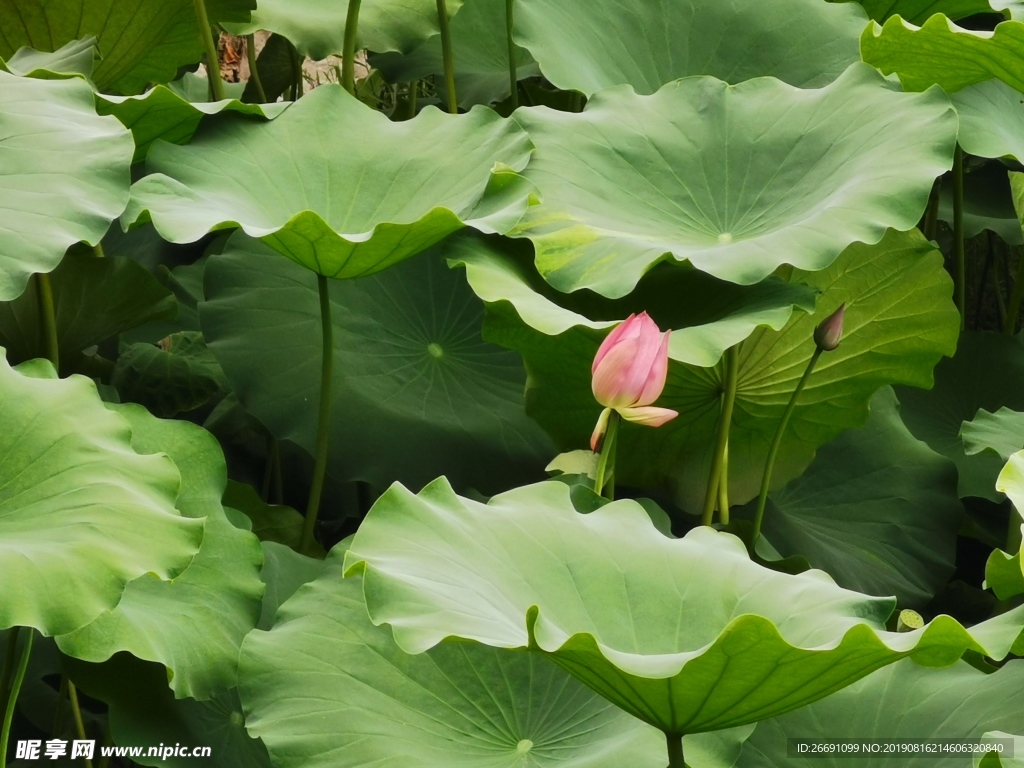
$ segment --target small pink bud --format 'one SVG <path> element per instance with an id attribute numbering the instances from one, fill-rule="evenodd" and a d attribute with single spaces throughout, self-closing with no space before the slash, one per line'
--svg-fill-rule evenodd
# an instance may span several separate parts
<path id="1" fill-rule="evenodd" d="M 842 303 L 838 309 L 816 327 L 814 333 L 814 342 L 821 351 L 833 351 L 839 346 L 842 336 L 846 303 Z"/>
<path id="2" fill-rule="evenodd" d="M 667 380 L 669 332 L 662 333 L 653 320 L 645 313 L 631 315 L 608 335 L 597 352 L 592 368 L 592 390 L 597 401 L 606 408 L 592 437 L 591 446 L 597 445 L 603 433 L 609 410 L 616 410 L 625 420 L 658 427 L 679 414 L 673 410 L 650 407 L 661 394 Z"/>

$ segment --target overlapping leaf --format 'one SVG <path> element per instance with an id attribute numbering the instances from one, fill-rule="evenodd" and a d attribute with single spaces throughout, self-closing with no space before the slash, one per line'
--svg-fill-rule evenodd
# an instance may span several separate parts
<path id="1" fill-rule="evenodd" d="M 938 252 L 918 233 L 889 233 L 878 246 L 853 245 L 829 268 L 816 272 L 793 272 L 791 283 L 805 283 L 823 293 L 814 316 L 796 315 L 781 332 L 760 328 L 740 347 L 738 392 L 730 438 L 730 498 L 738 504 L 753 498 L 759 488 L 768 448 L 782 414 L 814 350 L 813 327 L 845 300 L 848 306 L 844 339 L 838 350 L 823 356 L 800 400 L 781 446 L 773 477 L 779 486 L 800 474 L 812 460 L 815 450 L 847 428 L 861 425 L 868 417 L 868 402 L 878 387 L 902 381 L 917 387 L 930 387 L 935 362 L 954 351 L 960 322 L 951 301 L 951 282 Z M 679 411 L 679 417 L 655 430 L 625 424 L 621 431 L 616 473 L 623 484 L 668 490 L 686 510 L 700 510 L 720 414 L 721 372 L 672 362 L 660 405 Z M 579 326 L 553 338 L 533 330 L 500 304 L 490 309 L 486 337 L 523 353 L 530 376 L 526 408 L 555 439 L 560 451 L 585 447 L 601 408 L 592 398 L 590 369 L 601 335 Z"/>
<path id="2" fill-rule="evenodd" d="M 626 3 L 615 0 L 516 0 L 515 39 L 533 54 L 546 78 L 560 88 L 580 91 L 588 95 L 607 87 L 628 84 L 641 93 L 651 94 L 668 82 L 687 76 L 708 75 L 734 83 L 770 75 L 798 87 L 819 87 L 837 78 L 849 65 L 859 60 L 857 39 L 867 20 L 862 10 L 853 3 L 833 5 L 813 0 L 774 0 L 771 4 L 750 0 L 642 0 Z"/>
<path id="3" fill-rule="evenodd" d="M 880 22 L 897 15 L 915 24 L 923 23 L 936 14 L 943 14 L 954 20 L 982 13 L 991 13 L 999 1 L 992 5 L 986 0 L 856 0 L 873 20 Z M 847 2 L 850 0 L 828 0 L 832 2 Z"/>
<path id="4" fill-rule="evenodd" d="M 361 526 L 345 559 L 346 576 L 362 572 L 364 593 L 372 622 L 391 625 L 397 645 L 411 654 L 463 647 L 441 644 L 447 638 L 470 640 L 497 648 L 534 648 L 625 710 L 668 733 L 681 734 L 715 730 L 775 717 L 823 697 L 888 664 L 909 656 L 928 666 L 953 665 L 965 650 L 982 646 L 951 617 L 940 617 L 921 630 L 898 634 L 882 630 L 894 603 L 843 590 L 819 571 L 793 576 L 771 571 L 752 562 L 739 539 L 701 526 L 682 539 L 667 538 L 654 527 L 642 506 L 630 500 L 616 501 L 585 515 L 574 510 L 567 485 L 551 482 L 516 489 L 482 504 L 458 497 L 442 478 L 415 495 L 397 484 L 382 496 Z M 986 641 L 985 654 L 1005 655 L 1019 632 L 1002 627 Z"/>
<path id="5" fill-rule="evenodd" d="M 41 80 L 17 77 L 0 71 L 0 301 L 12 300 L 23 292 L 32 273 L 53 271 L 69 247 L 80 241 L 97 244 L 113 219 L 120 215 L 128 201 L 129 171 L 133 149 L 132 136 L 113 118 L 96 116 L 92 89 L 82 80 Z M 6 13 L 0 4 L 0 18 Z"/>
<path id="6" fill-rule="evenodd" d="M 959 141 L 965 152 L 975 156 L 992 158 L 1009 157 L 1020 159 L 1024 154 L 1024 94 L 997 79 L 990 79 L 952 94 L 951 99 L 960 119 Z"/>
<path id="7" fill-rule="evenodd" d="M 0 627 L 31 626 L 46 634 L 69 633 L 117 605 L 128 582 L 147 574 L 155 582 L 175 576 L 189 564 L 203 537 L 203 521 L 183 518 L 175 508 L 180 480 L 175 464 L 165 456 L 142 456 L 132 450 L 129 421 L 104 409 L 92 382 L 82 377 L 56 380 L 52 367 L 35 364 L 26 373 L 12 368 L 0 360 L 0 409 L 5 427 L 0 432 L 0 570 L 4 575 L 4 588 L 0 603 Z"/>
<path id="8" fill-rule="evenodd" d="M 903 231 L 918 224 L 935 177 L 950 166 L 957 123 L 947 98 L 937 90 L 924 94 L 901 94 L 869 67 L 857 64 L 827 88 L 804 91 L 765 77 L 732 87 L 711 78 L 685 79 L 666 86 L 652 96 L 638 96 L 628 88 L 611 88 L 594 97 L 581 115 L 540 109 L 515 113 L 538 148 L 524 175 L 539 188 L 542 204 L 532 207 L 512 235 L 531 239 L 537 250 L 537 269 L 556 288 L 566 292 L 585 287 L 612 298 L 628 294 L 645 271 L 662 260 L 685 261 L 718 278 L 745 284 L 761 281 L 783 263 L 814 271 L 827 266 L 852 242 L 877 243 L 889 226 Z"/>
<path id="9" fill-rule="evenodd" d="M 997 549 L 991 555 L 986 566 L 986 586 L 994 591 L 997 597 L 1002 600 L 1010 600 L 1024 593 L 1024 548 L 1012 555 Z M 997 479 L 996 488 L 1008 496 L 1016 509 L 1011 518 L 1011 525 L 1021 524 L 1021 538 L 1024 538 L 1024 525 L 1021 521 L 1021 511 L 1024 507 L 1024 451 L 1018 451 L 1011 456 Z"/>
<path id="10" fill-rule="evenodd" d="M 466 225 L 488 232 L 507 230 L 520 219 L 530 196 L 528 186 L 510 170 L 495 169 L 498 163 L 521 171 L 528 160 L 532 145 L 523 130 L 483 108 L 455 117 L 432 109 L 405 123 L 393 123 L 383 114 L 368 109 L 338 86 L 324 86 L 307 95 L 278 118 L 265 125 L 226 119 L 208 127 L 185 148 L 162 143 L 151 149 L 146 166 L 153 174 L 136 183 L 125 219 L 129 223 L 152 219 L 161 236 L 173 242 L 193 242 L 212 230 L 237 226 L 309 269 L 332 278 L 348 278 L 369 275 L 417 253 Z"/>

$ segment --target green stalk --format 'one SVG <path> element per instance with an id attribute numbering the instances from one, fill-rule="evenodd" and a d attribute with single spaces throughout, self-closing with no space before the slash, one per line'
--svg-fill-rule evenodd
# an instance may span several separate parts
<path id="1" fill-rule="evenodd" d="M 0 768 L 6 768 L 10 733 L 17 700 L 26 674 L 34 639 L 34 632 L 30 629 L 25 642 L 17 672 L 11 687 L 3 720 L 2 728 L 0 728 Z"/>
<path id="2" fill-rule="evenodd" d="M 318 428 L 314 472 L 301 540 L 301 551 L 308 551 L 313 543 L 328 458 L 333 359 L 333 329 L 327 278 L 318 274 L 318 285 L 322 331 L 322 364 L 320 390 Z"/>
<path id="3" fill-rule="evenodd" d="M 1017 269 L 1015 274 L 1009 307 L 1007 309 L 1006 319 L 1003 330 L 1006 335 L 1015 335 L 1016 329 L 1021 307 L 1024 300 L 1024 256 L 1021 256 L 1018 262 Z"/>
<path id="4" fill-rule="evenodd" d="M 606 498 L 614 501 L 614 485 L 612 479 L 614 475 L 614 458 L 616 449 L 617 435 L 621 417 L 617 411 L 611 410 L 604 439 L 600 453 L 596 472 L 594 489 L 596 493 L 601 494 L 607 488 Z M 611 472 L 607 471 L 611 465 Z"/>
<path id="5" fill-rule="evenodd" d="M 355 95 L 355 63 L 359 16 L 361 0 L 349 0 L 343 44 L 342 61 L 342 85 L 350 94 Z"/>
<path id="6" fill-rule="evenodd" d="M 723 379 L 723 388 L 722 409 L 716 442 L 709 475 L 703 510 L 702 523 L 709 526 L 712 524 L 720 484 L 722 477 L 738 382 L 738 347 L 732 347 L 726 351 Z"/>
<path id="7" fill-rule="evenodd" d="M 220 76 L 219 55 L 213 38 L 212 29 L 204 0 L 193 0 L 196 19 L 198 25 L 201 40 L 206 50 L 210 92 L 215 102 L 225 99 L 224 87 Z"/>
<path id="8" fill-rule="evenodd" d="M 44 337 L 46 356 L 54 366 L 55 370 L 59 371 L 59 346 L 52 286 L 49 274 L 40 273 L 35 276 L 41 323 Z"/>
<path id="9" fill-rule="evenodd" d="M 255 47 L 255 39 L 254 34 L 250 34 L 245 37 L 246 45 L 247 58 L 250 71 L 250 79 L 253 81 L 260 104 L 264 104 L 268 101 L 265 89 L 258 71 Z"/>
<path id="10" fill-rule="evenodd" d="M 723 458 L 722 477 L 719 486 L 718 500 L 720 516 L 720 520 L 723 525 L 728 525 L 730 522 L 730 506 L 728 492 L 728 462 L 729 456 L 727 443 Z"/>
<path id="11" fill-rule="evenodd" d="M 683 744 L 683 735 L 666 734 L 669 760 L 668 768 L 687 768 L 684 761 Z"/>
<path id="12" fill-rule="evenodd" d="M 102 246 L 102 242 L 98 242 L 93 248 L 93 252 L 95 257 L 100 258 L 105 258 L 105 253 Z"/>
<path id="13" fill-rule="evenodd" d="M 76 686 L 69 680 L 68 683 L 68 694 L 75 724 L 75 729 L 79 740 L 87 740 L 87 736 L 77 694 Z M 92 760 L 83 757 L 86 768 L 92 768 Z"/>
<path id="14" fill-rule="evenodd" d="M 417 111 L 417 106 L 419 85 L 419 81 L 414 81 L 409 84 L 407 96 L 406 100 L 402 104 L 402 109 L 400 115 L 400 120 L 404 121 L 413 119 L 416 115 Z"/>
<path id="15" fill-rule="evenodd" d="M 941 176 L 935 182 L 930 196 L 923 225 L 923 234 L 929 240 L 934 240 L 937 233 L 938 213 L 941 191 Z"/>
<path id="16" fill-rule="evenodd" d="M 809 361 L 807 366 L 791 397 L 774 435 L 764 469 L 759 495 L 751 542 L 751 549 L 755 546 L 761 530 L 767 498 L 772 476 L 774 465 L 780 445 L 789 421 L 794 411 L 799 398 L 817 363 L 823 351 L 820 347 L 817 347 Z"/>
<path id="17" fill-rule="evenodd" d="M 513 111 L 518 108 L 518 83 L 516 63 L 516 47 L 513 39 L 514 23 L 514 4 L 515 0 L 506 0 L 506 22 L 508 62 L 510 82 L 511 106 Z"/>
<path id="18" fill-rule="evenodd" d="M 955 303 L 961 315 L 961 330 L 965 329 L 966 313 L 965 294 L 966 272 L 965 236 L 963 220 L 964 204 L 964 152 L 958 143 L 955 153 L 953 173 L 954 177 L 954 240 L 955 272 L 954 276 L 955 290 Z"/>
<path id="19" fill-rule="evenodd" d="M 436 0 L 438 18 L 442 48 L 442 54 L 446 87 L 447 92 L 448 110 L 451 114 L 458 114 L 458 108 L 456 92 L 453 51 L 450 27 L 445 0 Z"/>
<path id="20" fill-rule="evenodd" d="M 13 627 L 9 636 L 6 650 L 5 659 L 0 675 L 0 722 L 3 721 L 6 715 L 6 704 L 12 678 L 14 674 L 17 656 L 17 641 L 21 627 Z"/>

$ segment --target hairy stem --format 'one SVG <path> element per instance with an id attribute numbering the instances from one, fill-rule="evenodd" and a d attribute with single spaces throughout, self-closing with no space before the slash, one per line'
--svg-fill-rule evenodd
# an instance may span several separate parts
<path id="1" fill-rule="evenodd" d="M 211 96 L 215 102 L 225 99 L 224 87 L 220 74 L 219 54 L 213 36 L 212 29 L 204 0 L 193 0 L 196 19 L 199 29 L 200 37 L 206 50 L 209 86 Z"/>
<path id="2" fill-rule="evenodd" d="M 961 330 L 965 329 L 966 316 L 965 289 L 966 280 L 965 275 L 966 268 L 965 237 L 963 220 L 964 204 L 964 154 L 962 148 L 958 144 L 956 148 L 953 171 L 954 181 L 954 204 L 953 209 L 955 269 L 954 279 L 955 287 L 955 303 L 961 315 Z"/>
<path id="3" fill-rule="evenodd" d="M 724 362 L 722 405 L 717 437 L 712 460 L 704 502 L 702 521 L 703 525 L 711 525 L 718 496 L 719 486 L 723 479 L 723 472 L 738 382 L 738 347 L 732 347 L 726 351 Z"/>
<path id="4" fill-rule="evenodd" d="M 687 768 L 684 761 L 683 742 L 683 736 L 674 734 L 666 734 L 669 761 L 668 768 Z"/>
<path id="5" fill-rule="evenodd" d="M 342 85 L 349 93 L 355 95 L 355 64 L 359 14 L 361 0 L 349 0 L 343 44 L 342 61 Z"/>
<path id="6" fill-rule="evenodd" d="M 507 51 L 510 83 L 511 107 L 514 110 L 518 108 L 518 82 L 516 62 L 516 48 L 513 37 L 514 27 L 514 4 L 515 0 L 506 0 L 506 17 Z"/>
<path id="7" fill-rule="evenodd" d="M 452 114 L 458 114 L 458 105 L 456 92 L 453 51 L 449 19 L 446 9 L 446 0 L 436 0 L 438 18 L 442 48 L 442 54 L 447 95 L 448 111 Z"/>
<path id="8" fill-rule="evenodd" d="M 75 731 L 79 740 L 87 740 L 87 736 L 83 720 L 76 687 L 72 682 L 68 681 L 68 696 L 71 706 L 75 727 Z M 86 768 L 92 768 L 92 759 L 84 758 Z"/>
<path id="9" fill-rule="evenodd" d="M 41 324 L 44 338 L 46 356 L 56 369 L 59 373 L 59 344 L 52 286 L 49 274 L 38 273 L 35 277 Z"/>
<path id="10" fill-rule="evenodd" d="M 808 363 L 806 368 L 791 397 L 784 413 L 778 425 L 769 450 L 762 478 L 751 540 L 751 549 L 755 546 L 761 530 L 767 498 L 777 454 L 790 419 L 800 396 L 815 367 L 822 352 L 822 348 L 816 348 Z"/>
<path id="11" fill-rule="evenodd" d="M 601 447 L 595 479 L 595 492 L 603 495 L 610 500 L 614 500 L 614 465 L 618 431 L 621 418 L 618 412 L 612 410 L 609 416 L 608 424 L 603 443 Z"/>
<path id="12" fill-rule="evenodd" d="M 322 331 L 322 360 L 317 438 L 314 471 L 301 542 L 301 551 L 308 551 L 313 543 L 322 492 L 324 484 L 329 449 L 331 397 L 333 369 L 333 327 L 331 319 L 330 301 L 327 278 L 318 274 L 318 285 Z"/>
<path id="13" fill-rule="evenodd" d="M 26 674 L 34 639 L 34 631 L 30 629 L 25 641 L 20 662 L 11 687 L 0 733 L 0 768 L 6 768 L 10 733 L 17 700 Z"/>
<path id="14" fill-rule="evenodd" d="M 260 103 L 264 104 L 268 102 L 266 92 L 259 74 L 256 57 L 254 34 L 250 34 L 245 37 L 247 58 L 250 72 L 250 79 L 253 83 Z"/>

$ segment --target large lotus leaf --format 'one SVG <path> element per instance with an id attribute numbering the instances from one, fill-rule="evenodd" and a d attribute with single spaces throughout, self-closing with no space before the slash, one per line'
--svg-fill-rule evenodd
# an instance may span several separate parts
<path id="1" fill-rule="evenodd" d="M 1015 211 L 1006 166 L 996 161 L 971 170 L 964 176 L 964 201 L 963 218 L 965 237 L 970 238 L 986 230 L 994 232 L 1009 244 L 1020 245 L 1023 241 L 1020 222 Z M 954 201 L 953 183 L 945 183 L 941 185 L 938 213 L 940 219 L 953 227 Z"/>
<path id="2" fill-rule="evenodd" d="M 653 526 L 643 507 L 632 500 L 615 501 L 586 515 L 574 510 L 567 485 L 552 481 L 516 489 L 483 504 L 456 496 L 443 477 L 416 495 L 397 484 L 381 497 L 363 522 L 345 559 L 346 574 L 362 573 L 367 608 L 374 624 L 391 624 L 397 644 L 408 653 L 422 653 L 449 638 L 474 641 L 499 648 L 538 650 L 626 711 L 670 734 L 687 734 L 738 726 L 783 714 L 840 689 L 876 669 L 910 655 L 927 666 L 953 665 L 967 648 L 979 648 L 979 643 L 949 616 L 939 617 L 924 629 L 900 634 L 883 631 L 894 602 L 844 590 L 819 570 L 795 576 L 772 571 L 751 561 L 740 539 L 700 526 L 681 539 L 666 537 Z M 1020 630 L 999 638 L 987 652 L 1003 657 Z"/>
<path id="3" fill-rule="evenodd" d="M 533 54 L 547 79 L 560 88 L 580 91 L 588 95 L 607 87 L 628 83 L 639 93 L 651 94 L 668 82 L 687 76 L 708 75 L 734 83 L 770 75 L 798 87 L 817 87 L 833 81 L 859 57 L 857 39 L 867 20 L 861 8 L 854 4 L 834 5 L 814 0 L 774 0 L 770 4 L 753 0 L 642 0 L 626 3 L 615 0 L 516 0 L 515 39 Z"/>
<path id="4" fill-rule="evenodd" d="M 451 30 L 458 102 L 462 106 L 491 103 L 507 98 L 511 92 L 508 57 L 506 6 L 505 0 L 467 0 L 462 10 L 451 22 Z M 412 82 L 428 76 L 445 74 L 440 37 L 433 37 L 408 54 L 389 53 L 371 57 L 369 62 L 391 82 Z M 530 53 L 517 44 L 515 62 L 519 80 L 540 73 Z"/>
<path id="5" fill-rule="evenodd" d="M 974 419 L 963 424 L 960 433 L 966 453 L 972 455 L 991 449 L 1005 461 L 1024 446 L 1024 413 L 1012 410 L 1004 407 L 993 413 L 980 409 Z"/>
<path id="6" fill-rule="evenodd" d="M 909 661 L 902 661 L 873 674 L 846 689 L 808 707 L 759 724 L 743 748 L 736 768 L 904 768 L 908 765 L 926 764 L 935 768 L 966 768 L 971 758 L 964 752 L 937 753 L 910 759 L 910 755 L 897 753 L 864 755 L 838 754 L 795 755 L 787 749 L 788 738 L 875 739 L 882 741 L 937 739 L 981 739 L 987 731 L 1018 726 L 1024 706 L 1024 661 L 1013 661 L 992 674 L 985 674 L 963 662 L 944 670 L 924 669 Z"/>
<path id="7" fill-rule="evenodd" d="M 70 246 L 82 240 L 94 245 L 100 241 L 112 220 L 120 215 L 128 201 L 129 171 L 133 149 L 131 134 L 113 118 L 96 116 L 92 90 L 83 80 L 41 80 L 17 77 L 0 71 L 0 301 L 12 300 L 23 292 L 32 273 L 52 271 Z M 3 4 L 0 0 L 0 18 L 4 18 Z"/>
<path id="8" fill-rule="evenodd" d="M 898 17 L 890 18 L 884 25 L 872 24 L 863 33 L 861 47 L 863 59 L 887 74 L 897 73 L 906 90 L 919 91 L 936 84 L 950 93 L 995 77 L 1019 91 L 1024 90 L 1024 22 L 1007 21 L 998 25 L 993 32 L 975 31 L 961 28 L 941 14 L 931 17 L 918 28 Z"/>
<path id="9" fill-rule="evenodd" d="M 671 83 L 652 96 L 638 96 L 628 87 L 608 89 L 595 96 L 580 115 L 543 109 L 519 110 L 514 117 L 530 134 L 538 149 L 524 175 L 538 187 L 542 203 L 531 208 L 512 235 L 531 239 L 537 250 L 537 268 L 555 288 L 567 292 L 586 287 L 613 298 L 628 294 L 644 272 L 663 259 L 683 260 L 718 278 L 745 284 L 761 281 L 784 263 L 813 271 L 827 266 L 852 242 L 878 243 L 888 226 L 904 231 L 918 224 L 936 176 L 951 166 L 957 120 L 946 96 L 936 89 L 926 94 L 903 94 L 868 66 L 859 63 L 826 88 L 805 91 L 766 77 L 732 86 L 711 78 L 692 78 Z"/>
<path id="10" fill-rule="evenodd" d="M 994 78 L 953 93 L 951 99 L 960 119 L 959 141 L 965 152 L 976 156 L 994 158 L 1003 157 L 1024 158 L 1024 97 L 1021 92 Z"/>
<path id="11" fill-rule="evenodd" d="M 935 14 L 943 14 L 954 20 L 964 18 L 981 13 L 991 13 L 994 7 L 986 0 L 856 0 L 873 20 L 881 22 L 893 16 L 899 16 L 915 24 L 921 24 Z M 850 0 L 828 0 L 832 2 L 847 2 Z"/>
<path id="12" fill-rule="evenodd" d="M 777 488 L 800 474 L 812 460 L 816 449 L 850 427 L 859 426 L 867 419 L 869 399 L 883 385 L 901 382 L 926 388 L 932 384 L 931 371 L 941 356 L 953 353 L 960 322 L 950 299 L 952 288 L 940 254 L 918 232 L 889 234 L 878 246 L 851 245 L 830 268 L 817 272 L 793 272 L 792 282 L 806 284 L 823 292 L 815 315 L 795 315 L 780 333 L 761 327 L 740 347 L 738 392 L 730 438 L 730 499 L 738 505 L 756 496 L 767 453 L 778 423 L 814 350 L 813 327 L 845 300 L 847 307 L 844 339 L 838 349 L 822 357 L 797 406 L 779 452 L 774 474 Z M 720 414 L 721 372 L 670 362 L 667 386 L 658 404 L 677 410 L 680 416 L 656 430 L 627 424 L 622 427 L 616 472 L 622 484 L 667 489 L 686 510 L 700 510 Z M 554 338 L 535 332 L 499 305 L 490 308 L 486 337 L 523 353 L 530 376 L 526 407 L 564 451 L 586 446 L 601 409 L 591 395 L 591 366 L 601 335 L 586 329 L 573 329 Z"/>
<path id="13" fill-rule="evenodd" d="M 513 172 L 496 168 L 497 163 L 519 170 L 528 162 L 532 144 L 520 127 L 483 108 L 455 117 L 430 108 L 411 120 L 397 124 L 348 95 L 340 86 L 321 86 L 266 125 L 227 117 L 201 131 L 187 147 L 161 143 L 150 149 L 146 168 L 155 173 L 135 183 L 125 222 L 153 221 L 161 236 L 175 243 L 193 242 L 212 230 L 237 226 L 307 268 L 330 278 L 363 277 L 410 257 L 466 225 L 490 232 L 507 230 L 521 218 L 530 198 L 528 187 Z"/>
<path id="14" fill-rule="evenodd" d="M 526 416 L 522 402 L 526 376 L 519 356 L 481 339 L 483 307 L 458 272 L 450 270 L 434 251 L 368 279 L 330 282 L 335 354 L 329 471 L 340 479 L 360 479 L 383 488 L 396 479 L 419 486 L 441 474 L 490 492 L 542 476 L 541 470 L 555 452 L 542 431 Z M 233 236 L 222 254 L 211 256 L 206 269 L 205 296 L 199 312 L 205 337 L 242 404 L 277 437 L 314 451 L 321 361 L 320 313 L 316 277 L 241 233 Z"/>
<path id="15" fill-rule="evenodd" d="M 174 507 L 181 480 L 173 462 L 166 456 L 141 456 L 132 450 L 130 424 L 122 417 L 105 410 L 92 381 L 78 376 L 57 380 L 52 368 L 36 364 L 28 376 L 0 360 L 0 405 L 4 426 L 0 434 L 0 566 L 5 579 L 0 605 L 0 629 L 16 625 L 33 627 L 48 635 L 72 631 L 117 605 L 128 582 L 149 573 L 154 580 L 174 577 L 188 565 L 203 538 L 203 522 L 182 517 Z"/>
<path id="16" fill-rule="evenodd" d="M 203 45 L 196 20 L 194 5 L 190 0 L 0 0 L 0 17 L 3 21 L 3 33 L 0 37 L 0 58 L 8 59 L 19 48 L 26 47 L 44 51 L 56 51 L 71 41 L 89 37 L 95 37 L 102 57 L 95 65 L 92 78 L 102 91 L 128 94 L 140 92 L 151 83 L 163 83 L 174 79 L 180 67 L 198 62 L 203 54 Z M 243 22 L 249 20 L 250 11 L 256 7 L 256 0 L 207 0 L 206 5 L 211 22 L 230 21 Z"/>
<path id="17" fill-rule="evenodd" d="M 89 36 L 80 39 L 70 41 L 56 50 L 40 51 L 27 47 L 20 48 L 5 60 L 0 56 L 0 69 L 19 76 L 41 77 L 46 79 L 69 75 L 79 75 L 90 81 L 96 62 L 100 59 L 95 37 Z"/>
<path id="18" fill-rule="evenodd" d="M 146 576 L 127 585 L 119 604 L 79 630 L 57 638 L 62 652 L 90 662 L 104 661 L 119 651 L 127 651 L 136 657 L 166 665 L 171 686 L 178 696 L 206 700 L 235 686 L 237 655 L 243 637 L 254 627 L 259 616 L 263 585 L 258 576 L 263 557 L 257 537 L 230 524 L 220 501 L 226 487 L 226 467 L 221 449 L 213 436 L 189 422 L 159 420 L 137 405 L 110 406 L 132 425 L 132 447 L 141 454 L 159 453 L 169 455 L 181 473 L 182 482 L 176 505 L 186 517 L 207 521 L 202 546 L 188 567 L 170 583 Z"/>
<path id="19" fill-rule="evenodd" d="M 986 566 L 986 587 L 991 588 L 1000 600 L 1010 600 L 1024 593 L 1024 549 L 1012 555 L 997 549 L 991 555 Z M 1020 514 L 1024 507 L 1024 451 L 1018 451 L 1011 456 L 996 480 L 996 488 L 1008 496 L 1016 509 L 1016 514 L 1010 524 L 1015 525 L 1021 522 Z M 1024 539 L 1024 524 L 1021 524 L 1021 535 Z"/>
<path id="20" fill-rule="evenodd" d="M 955 567 L 957 538 L 964 512 L 956 493 L 957 477 L 953 463 L 913 437 L 900 420 L 895 396 L 890 388 L 883 388 L 872 400 L 870 421 L 860 429 L 847 431 L 822 448 L 804 475 L 771 495 L 771 505 L 765 516 L 763 532 L 782 556 L 803 555 L 813 566 L 827 571 L 841 586 L 871 595 L 896 596 L 903 607 L 922 607 L 949 579 Z"/>
<path id="21" fill-rule="evenodd" d="M 815 292 L 806 286 L 771 278 L 751 286 L 738 286 L 698 271 L 662 267 L 648 273 L 633 292 L 621 300 L 608 300 L 586 291 L 570 296 L 553 291 L 539 276 L 532 265 L 533 251 L 524 242 L 470 234 L 454 236 L 444 243 L 443 252 L 450 264 L 464 267 L 471 289 L 488 304 L 507 302 L 527 325 L 548 336 L 557 336 L 573 328 L 589 329 L 596 340 L 603 337 L 605 331 L 632 313 L 647 311 L 662 329 L 672 329 L 669 351 L 671 359 L 704 367 L 715 366 L 726 349 L 746 339 L 756 327 L 763 325 L 779 330 L 790 320 L 795 306 L 808 313 L 814 310 Z"/>
<path id="22" fill-rule="evenodd" d="M 501 650 L 473 644 L 451 644 L 411 658 L 397 646 L 389 629 L 376 627 L 368 619 L 359 579 L 342 579 L 345 544 L 334 549 L 320 578 L 300 588 L 280 609 L 271 632 L 255 631 L 244 642 L 241 658 L 241 691 L 249 733 L 265 742 L 276 766 L 283 768 L 414 766 L 421 768 L 519 767 L 662 768 L 665 762 L 663 735 L 623 713 L 543 657 L 528 652 Z"/>
<path id="23" fill-rule="evenodd" d="M 84 350 L 129 329 L 148 322 L 173 318 L 177 310 L 173 296 L 144 267 L 122 257 L 96 258 L 93 253 L 72 249 L 50 275 L 55 312 L 56 328 L 60 358 L 65 361 Z M 0 304 L 0 343 L 7 348 L 9 361 L 20 362 L 44 355 L 46 346 L 37 291 L 30 286 L 17 300 Z"/>
<path id="24" fill-rule="evenodd" d="M 935 386 L 931 390 L 911 389 L 897 389 L 903 421 L 914 435 L 927 443 L 931 448 L 953 460 L 959 471 L 958 493 L 961 497 L 976 496 L 996 501 L 1004 498 L 995 489 L 995 481 L 1005 462 L 994 452 L 988 450 L 968 456 L 961 433 L 964 422 L 971 422 L 982 408 L 992 413 L 1004 407 L 1024 412 L 1024 345 L 1018 339 L 994 333 L 967 332 L 961 336 L 955 357 L 939 363 L 935 370 Z"/>
<path id="25" fill-rule="evenodd" d="M 246 34 L 262 29 L 286 37 L 302 55 L 318 60 L 341 53 L 343 49 L 348 3 L 335 0 L 260 0 L 250 23 L 227 25 L 234 34 Z M 428 38 L 439 34 L 437 4 L 432 0 L 361 0 L 359 14 L 357 39 L 360 47 L 379 52 L 390 51 L 408 52 Z M 451 18 L 462 5 L 464 0 L 447 0 L 446 9 Z"/>

